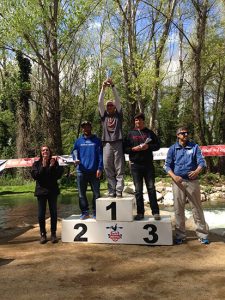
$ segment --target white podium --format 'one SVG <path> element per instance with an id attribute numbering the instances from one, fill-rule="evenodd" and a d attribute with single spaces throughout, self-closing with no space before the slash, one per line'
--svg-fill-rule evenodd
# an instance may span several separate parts
<path id="1" fill-rule="evenodd" d="M 97 221 L 93 219 L 80 220 L 78 215 L 74 215 L 62 220 L 62 242 L 74 242 L 97 243 L 124 244 L 133 244 L 156 245 L 173 245 L 172 234 L 172 229 L 170 216 L 163 216 L 160 221 L 155 221 L 152 217 L 144 219 L 140 221 L 126 222 L 114 221 Z"/>
<path id="2" fill-rule="evenodd" d="M 160 221 L 155 221 L 152 216 L 146 216 L 142 221 L 134 221 L 133 211 L 135 207 L 135 211 L 134 214 L 136 214 L 136 209 L 134 199 L 134 197 L 126 197 L 122 198 L 100 198 L 96 200 L 96 220 L 91 218 L 81 221 L 78 215 L 74 215 L 62 220 L 62 242 L 100 243 L 121 244 L 133 244 L 156 245 L 173 245 L 172 232 L 172 226 L 170 216 L 162 216 Z"/>
<path id="3" fill-rule="evenodd" d="M 133 221 L 133 210 L 136 208 L 135 201 L 134 197 L 113 198 L 105 197 L 101 197 L 103 198 L 98 198 L 96 201 L 96 220 L 99 221 L 109 220 L 116 221 Z"/>

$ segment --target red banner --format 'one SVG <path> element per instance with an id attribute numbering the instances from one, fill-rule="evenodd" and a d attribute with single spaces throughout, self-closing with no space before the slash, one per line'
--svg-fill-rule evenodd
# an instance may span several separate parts
<path id="1" fill-rule="evenodd" d="M 200 147 L 202 151 L 203 156 L 225 156 L 225 145 L 210 145 L 208 146 L 200 146 Z"/>
<path id="2" fill-rule="evenodd" d="M 4 170 L 5 168 L 24 167 L 31 167 L 35 161 L 39 159 L 38 157 L 33 157 L 35 158 L 24 158 L 16 159 L 0 160 L 0 172 Z M 225 145 L 210 145 L 208 146 L 200 146 L 203 156 L 225 156 Z M 166 156 L 169 148 L 161 148 L 160 150 L 156 151 L 153 152 L 154 161 L 155 160 L 162 160 L 166 159 Z M 72 157 L 69 155 L 63 155 L 61 156 L 57 156 L 57 159 L 60 165 L 66 165 L 70 163 L 73 163 Z"/>

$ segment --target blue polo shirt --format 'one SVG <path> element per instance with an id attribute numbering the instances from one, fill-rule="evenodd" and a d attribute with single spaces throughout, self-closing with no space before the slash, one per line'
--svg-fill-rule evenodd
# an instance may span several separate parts
<path id="1" fill-rule="evenodd" d="M 193 142 L 188 141 L 186 146 L 184 147 L 177 142 L 169 148 L 167 155 L 167 157 L 165 163 L 164 168 L 167 173 L 171 170 L 173 171 L 175 175 L 182 177 L 184 179 L 189 179 L 188 177 L 188 173 L 197 169 L 198 166 L 201 166 L 202 168 L 206 167 L 206 163 L 199 146 Z"/>

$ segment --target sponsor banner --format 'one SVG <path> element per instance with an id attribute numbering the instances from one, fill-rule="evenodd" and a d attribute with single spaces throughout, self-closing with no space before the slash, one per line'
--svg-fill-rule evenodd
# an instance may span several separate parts
<path id="1" fill-rule="evenodd" d="M 26 167 L 31 167 L 34 162 L 35 161 L 39 159 L 39 157 L 35 157 L 33 158 L 24 158 L 16 159 L 0 160 L 0 172 L 4 170 L 5 168 Z M 203 156 L 225 156 L 225 145 L 210 145 L 208 146 L 200 146 Z M 169 148 L 161 148 L 157 151 L 153 151 L 153 159 L 156 160 L 165 160 L 167 155 L 167 153 Z M 64 155 L 60 156 L 54 156 L 52 157 L 57 158 L 58 161 L 61 166 L 65 166 L 73 163 L 73 160 L 71 155 Z M 125 156 L 125 160 L 129 162 L 129 157 L 126 153 Z"/>
<path id="2" fill-rule="evenodd" d="M 169 149 L 170 148 L 161 148 L 157 151 L 154 151 L 153 154 L 153 159 L 156 160 L 165 160 L 167 155 L 167 153 Z"/>
<path id="3" fill-rule="evenodd" d="M 225 156 L 225 145 L 210 145 L 206 146 L 200 146 L 201 150 L 202 150 L 202 154 L 205 156 Z"/>
<path id="4" fill-rule="evenodd" d="M 33 165 L 34 161 L 38 160 L 40 158 L 36 157 L 33 157 L 35 158 L 27 158 L 11 159 L 7 160 L 5 164 L 5 168 L 24 167 L 31 167 Z"/>
<path id="5" fill-rule="evenodd" d="M 0 173 L 3 169 L 4 170 L 6 162 L 6 160 L 0 160 Z"/>

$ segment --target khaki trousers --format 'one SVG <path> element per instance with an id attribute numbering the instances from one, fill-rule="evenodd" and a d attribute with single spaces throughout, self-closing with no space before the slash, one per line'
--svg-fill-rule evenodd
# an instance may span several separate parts
<path id="1" fill-rule="evenodd" d="M 203 210 L 201 205 L 200 186 L 198 180 L 183 180 L 182 184 L 177 184 L 173 181 L 173 190 L 174 204 L 176 224 L 175 232 L 176 234 L 176 238 L 183 239 L 186 237 L 185 226 L 185 208 L 186 198 L 188 198 L 189 203 L 190 203 L 195 224 L 196 224 L 196 233 L 199 238 L 208 238 L 208 226 L 205 221 Z"/>

